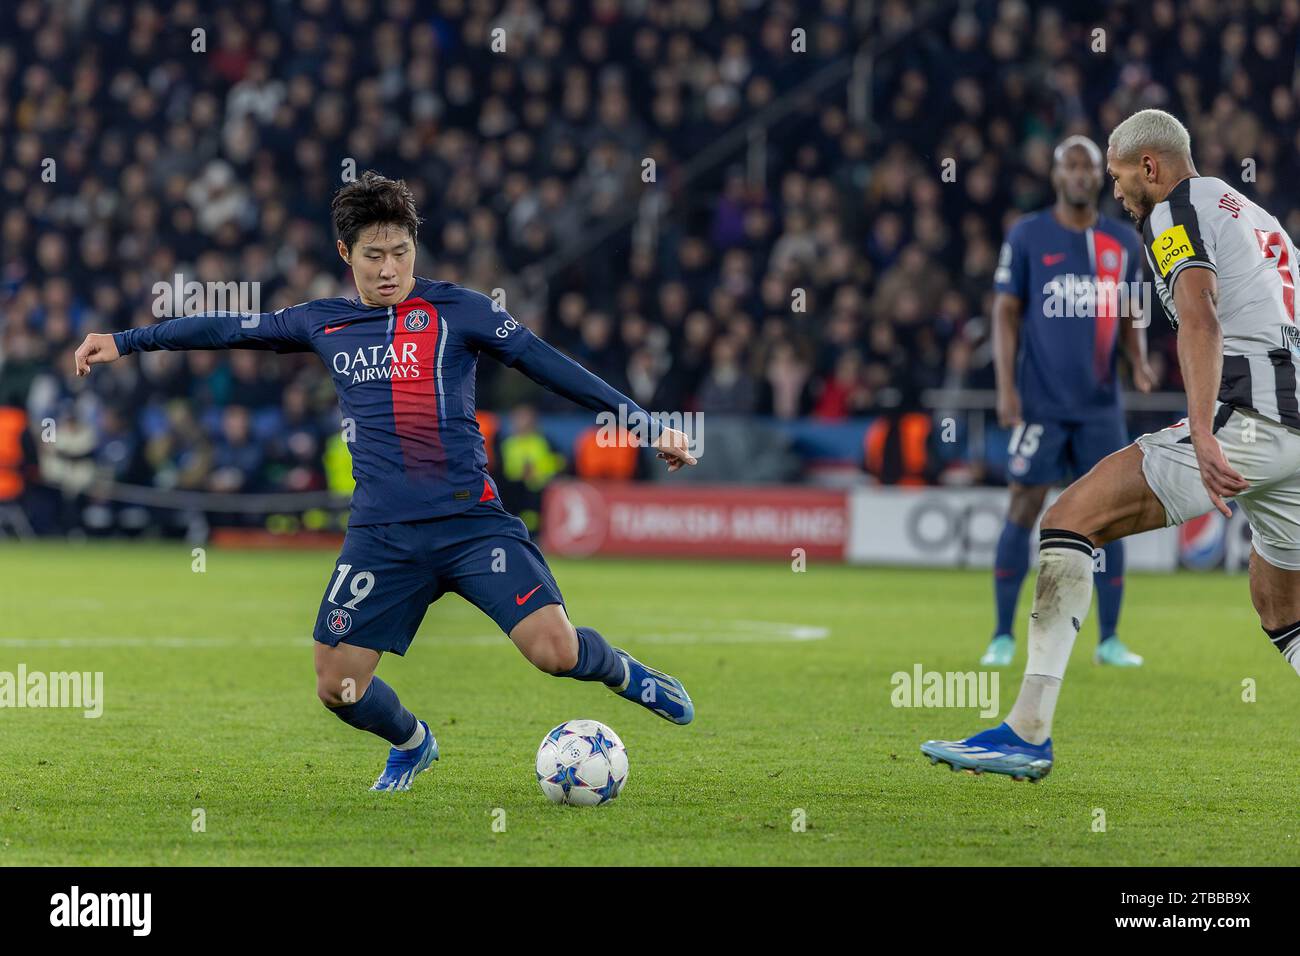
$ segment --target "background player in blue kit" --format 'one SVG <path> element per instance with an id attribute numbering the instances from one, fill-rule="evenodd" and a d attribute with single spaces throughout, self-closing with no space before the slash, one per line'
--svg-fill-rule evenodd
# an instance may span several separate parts
<path id="1" fill-rule="evenodd" d="M 336 194 L 332 206 L 338 253 L 351 268 L 359 297 L 315 300 L 258 316 L 211 312 L 117 333 L 88 335 L 75 354 L 77 375 L 134 351 L 239 348 L 314 351 L 331 371 L 344 420 L 356 428 L 351 448 L 356 485 L 345 543 L 319 608 L 314 633 L 318 697 L 341 719 L 392 744 L 387 764 L 372 790 L 403 790 L 438 757 L 437 743 L 427 725 L 404 708 L 392 688 L 373 674 L 383 651 L 404 655 L 430 604 L 449 591 L 458 593 L 492 617 L 530 662 L 546 673 L 601 683 L 676 724 L 693 720 L 693 703 L 679 680 L 642 664 L 591 629 L 570 624 L 558 586 L 521 520 L 507 513 L 499 502 L 475 415 L 475 379 L 478 357 L 483 352 L 589 409 L 624 414 L 633 431 L 640 429 L 672 471 L 693 463 L 685 433 L 658 426 L 637 404 L 536 337 L 485 295 L 414 275 L 418 214 L 407 184 L 368 172 Z"/>
<path id="2" fill-rule="evenodd" d="M 994 570 L 996 624 L 991 642 L 981 660 L 983 666 L 1008 666 L 1014 653 L 1013 624 L 1018 597 L 1029 566 L 1030 533 L 1041 512 L 1048 488 L 1069 476 L 1081 476 L 1103 458 L 1128 443 L 1116 369 L 1120 347 L 1131 365 L 1135 387 L 1146 393 L 1153 387 L 1137 295 L 1130 295 L 1142 280 L 1141 249 L 1138 235 L 1129 224 L 1098 213 L 1097 200 L 1104 178 L 1104 160 L 1098 146 L 1084 136 L 1071 136 L 1055 149 L 1052 173 L 1055 205 L 1020 219 L 1008 233 L 995 275 L 994 332 L 999 424 L 1012 430 L 1008 448 L 1010 499 L 1006 521 L 998 542 Z M 1098 596 L 1099 644 L 1095 659 L 1100 663 L 1138 667 L 1143 658 L 1129 651 L 1116 635 L 1125 574 L 1123 543 L 1117 540 L 1104 548 L 1104 562 L 1094 577 Z M 1123 292 L 1112 296 L 1095 292 L 1111 283 Z"/>

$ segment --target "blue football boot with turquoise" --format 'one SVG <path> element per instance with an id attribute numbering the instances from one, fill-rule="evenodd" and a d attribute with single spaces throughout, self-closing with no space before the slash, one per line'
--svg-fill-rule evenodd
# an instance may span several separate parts
<path id="1" fill-rule="evenodd" d="M 625 675 L 620 685 L 608 685 L 612 691 L 624 698 L 638 703 L 667 720 L 680 725 L 690 724 L 694 716 L 693 702 L 680 681 L 669 675 L 644 665 L 622 649 L 612 648 L 624 663 Z"/>
<path id="2" fill-rule="evenodd" d="M 392 792 L 409 790 L 414 777 L 429 768 L 433 761 L 439 760 L 439 749 L 435 738 L 424 721 L 419 721 L 425 730 L 425 738 L 420 746 L 409 750 L 400 750 L 395 747 L 391 749 L 385 769 L 370 789 L 374 791 Z"/>
<path id="3" fill-rule="evenodd" d="M 951 741 L 933 740 L 923 743 L 920 748 L 933 764 L 944 762 L 954 771 L 963 770 L 978 774 L 985 772 L 1009 775 L 1014 780 L 1027 780 L 1035 782 L 1050 773 L 1053 762 L 1052 746 L 1050 738 L 1041 745 L 1034 745 L 1022 740 L 1005 722 L 996 727 L 963 740 Z"/>

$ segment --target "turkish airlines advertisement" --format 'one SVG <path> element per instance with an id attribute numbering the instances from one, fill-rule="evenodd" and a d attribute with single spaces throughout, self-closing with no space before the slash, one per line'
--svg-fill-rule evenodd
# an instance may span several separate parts
<path id="1" fill-rule="evenodd" d="M 564 479 L 547 486 L 543 502 L 543 548 L 557 556 L 619 555 L 791 559 L 799 548 L 806 557 L 862 564 L 951 567 L 991 567 L 1004 516 L 1008 492 L 994 488 L 862 488 L 831 490 L 798 487 L 676 486 L 636 483 L 589 483 Z M 1182 529 L 1166 528 L 1126 539 L 1126 563 L 1130 570 L 1171 571 L 1178 567 L 1235 569 L 1244 565 L 1250 537 L 1241 533 L 1239 518 L 1230 526 L 1216 515 Z"/>
<path id="2" fill-rule="evenodd" d="M 806 557 L 843 560 L 849 536 L 847 496 L 843 491 L 782 487 L 683 486 L 667 489 L 657 484 L 556 481 L 546 488 L 543 503 L 543 545 L 549 554 L 578 557 L 595 554 L 718 557 L 791 558 L 793 549 L 802 548 Z"/>

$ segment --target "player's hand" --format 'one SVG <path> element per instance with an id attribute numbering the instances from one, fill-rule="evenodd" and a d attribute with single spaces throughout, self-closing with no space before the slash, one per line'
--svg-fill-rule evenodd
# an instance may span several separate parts
<path id="1" fill-rule="evenodd" d="M 1228 462 L 1217 439 L 1208 434 L 1199 438 L 1194 435 L 1192 442 L 1203 484 L 1215 508 L 1226 517 L 1231 517 L 1231 512 L 1224 499 L 1234 497 L 1249 489 L 1249 484 Z"/>
<path id="2" fill-rule="evenodd" d="M 1135 388 L 1142 393 L 1149 393 L 1154 389 L 1156 382 L 1155 373 L 1147 361 L 1143 361 L 1133 367 L 1132 374 Z"/>
<path id="3" fill-rule="evenodd" d="M 1023 423 L 1023 418 L 1019 393 L 1016 389 L 1003 390 L 999 388 L 997 396 L 997 414 L 999 425 L 1004 428 L 1013 428 Z"/>
<path id="4" fill-rule="evenodd" d="M 87 336 L 75 352 L 75 370 L 77 376 L 83 377 L 89 374 L 91 365 L 109 363 L 121 357 L 112 334 L 92 333 Z"/>
<path id="5" fill-rule="evenodd" d="M 657 458 L 666 461 L 670 472 L 675 471 L 688 464 L 693 465 L 697 464 L 697 459 L 689 453 L 689 437 L 682 431 L 664 427 L 653 445 L 658 451 Z"/>

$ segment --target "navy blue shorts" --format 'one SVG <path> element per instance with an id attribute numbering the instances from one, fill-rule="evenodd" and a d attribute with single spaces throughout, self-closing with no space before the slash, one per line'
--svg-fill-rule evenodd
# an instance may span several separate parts
<path id="1" fill-rule="evenodd" d="M 526 617 L 544 605 L 565 603 L 540 550 L 532 543 L 524 523 L 493 500 L 479 503 L 459 514 L 413 522 L 350 527 L 318 612 L 313 636 L 316 641 L 331 646 L 343 643 L 401 655 L 406 652 L 430 605 L 445 593 L 455 592 L 486 613 L 507 634 Z"/>
<path id="2" fill-rule="evenodd" d="M 1129 443 L 1123 413 L 1118 409 L 1113 413 L 1072 421 L 1025 415 L 1024 422 L 1013 429 L 1009 445 L 1008 478 L 1023 485 L 1051 485 L 1063 481 L 1067 476 L 1080 477 L 1104 458 Z"/>

